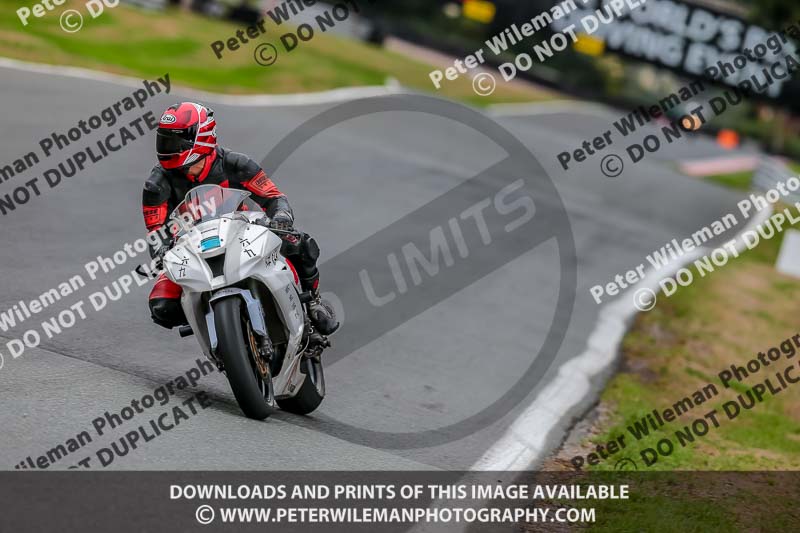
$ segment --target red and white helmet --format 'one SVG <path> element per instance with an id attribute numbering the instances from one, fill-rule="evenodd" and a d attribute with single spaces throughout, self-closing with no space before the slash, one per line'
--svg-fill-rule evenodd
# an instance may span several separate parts
<path id="1" fill-rule="evenodd" d="M 217 146 L 216 125 L 213 111 L 199 104 L 190 102 L 184 102 L 169 107 L 161 117 L 157 132 L 156 143 L 157 158 L 164 169 L 175 169 L 193 164 L 213 153 Z"/>

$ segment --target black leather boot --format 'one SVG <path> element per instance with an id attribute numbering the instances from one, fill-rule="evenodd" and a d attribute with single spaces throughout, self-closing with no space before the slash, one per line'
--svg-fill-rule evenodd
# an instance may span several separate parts
<path id="1" fill-rule="evenodd" d="M 313 299 L 308 303 L 309 311 L 309 318 L 318 331 L 323 335 L 327 336 L 332 334 L 339 329 L 339 322 L 336 320 L 335 313 L 330 303 L 322 299 L 318 288 L 314 288 L 310 290 Z"/>

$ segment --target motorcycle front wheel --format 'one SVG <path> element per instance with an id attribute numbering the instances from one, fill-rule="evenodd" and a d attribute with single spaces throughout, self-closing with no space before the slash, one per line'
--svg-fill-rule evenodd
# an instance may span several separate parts
<path id="1" fill-rule="evenodd" d="M 278 399 L 277 403 L 282 410 L 296 414 L 303 415 L 309 414 L 318 408 L 325 396 L 325 387 L 324 374 L 321 362 L 318 358 L 306 358 L 301 364 L 303 365 L 302 370 L 305 375 L 305 379 L 299 391 L 294 397 L 283 399 Z"/>
<path id="2" fill-rule="evenodd" d="M 222 359 L 226 375 L 238 404 L 247 417 L 258 420 L 262 420 L 268 417 L 274 402 L 271 377 L 269 374 L 266 379 L 262 379 L 255 361 L 253 334 L 248 321 L 242 314 L 242 301 L 238 298 L 227 298 L 214 303 L 214 312 L 218 346 L 216 354 Z"/>

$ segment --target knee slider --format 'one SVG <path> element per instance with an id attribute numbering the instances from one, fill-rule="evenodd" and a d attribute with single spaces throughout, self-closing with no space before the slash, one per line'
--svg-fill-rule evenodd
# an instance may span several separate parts
<path id="1" fill-rule="evenodd" d="M 185 316 L 179 300 L 162 298 L 150 300 L 149 305 L 151 311 L 152 319 L 158 324 L 168 328 L 177 327 L 185 323 Z"/>

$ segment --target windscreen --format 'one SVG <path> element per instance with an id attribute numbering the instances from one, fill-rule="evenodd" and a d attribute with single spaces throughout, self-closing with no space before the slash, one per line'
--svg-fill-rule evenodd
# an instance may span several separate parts
<path id="1" fill-rule="evenodd" d="M 183 200 L 171 214 L 170 219 L 176 222 L 181 231 L 185 231 L 195 225 L 241 211 L 260 211 L 261 207 L 255 202 L 249 198 L 250 193 L 246 191 L 221 187 L 217 185 L 203 185 L 190 190 Z"/>

